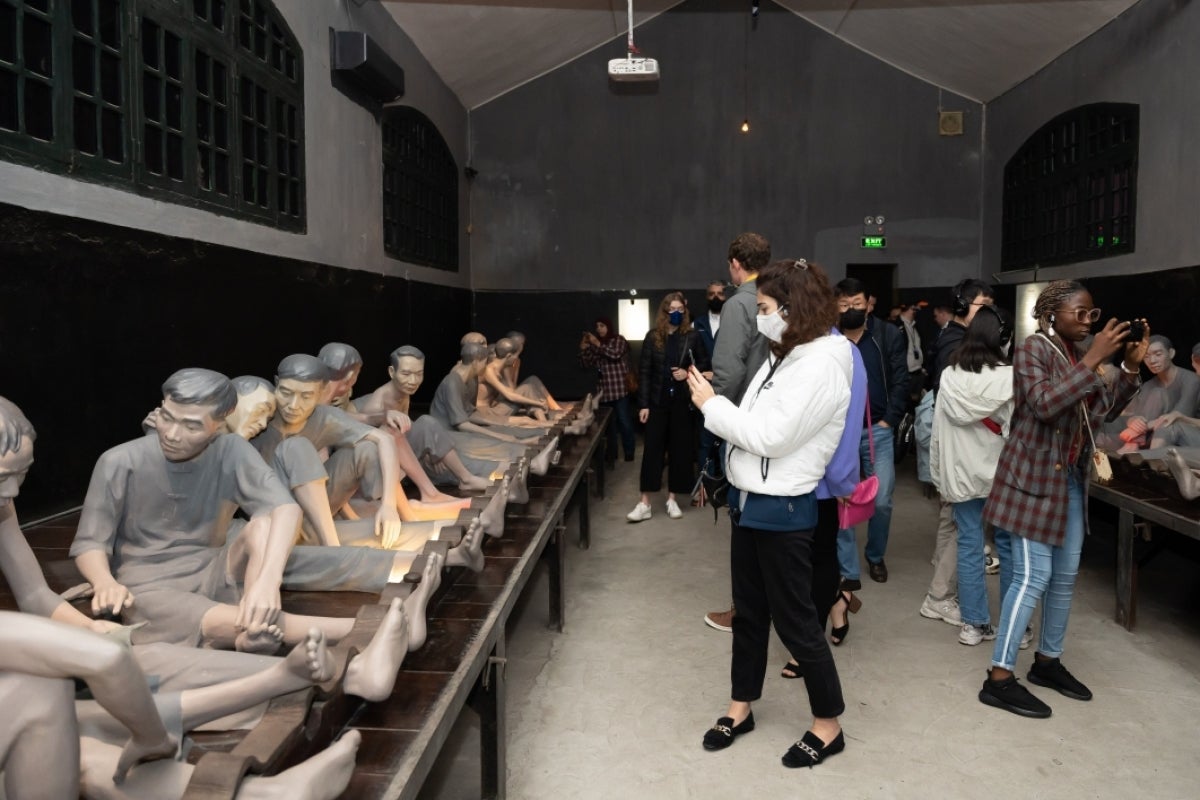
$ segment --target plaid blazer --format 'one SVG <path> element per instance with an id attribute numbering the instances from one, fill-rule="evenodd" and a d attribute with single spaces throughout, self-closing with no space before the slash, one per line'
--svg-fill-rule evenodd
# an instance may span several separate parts
<path id="1" fill-rule="evenodd" d="M 985 505 L 984 520 L 1019 536 L 1059 547 L 1064 541 L 1068 506 L 1067 479 L 1070 447 L 1078 434 L 1082 434 L 1079 458 L 1085 482 L 1089 479 L 1090 440 L 1082 427 L 1081 400 L 1088 401 L 1089 424 L 1095 429 L 1104 420 L 1116 417 L 1140 387 L 1140 377 L 1122 372 L 1111 384 L 1079 362 L 1072 365 L 1044 334 L 1037 333 L 1028 337 L 1017 349 L 1014 358 L 1015 405 L 1010 434 L 1001 453 L 993 485 Z"/>

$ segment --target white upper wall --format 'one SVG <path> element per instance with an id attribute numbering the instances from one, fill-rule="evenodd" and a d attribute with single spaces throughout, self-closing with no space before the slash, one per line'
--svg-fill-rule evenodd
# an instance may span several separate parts
<path id="1" fill-rule="evenodd" d="M 419 109 L 437 125 L 461 169 L 466 164 L 467 116 L 464 107 L 385 11 L 376 2 L 359 6 L 350 0 L 273 0 L 302 47 L 304 56 L 307 233 L 293 233 L 203 210 L 145 197 L 127 191 L 0 161 L 0 202 L 28 208 L 333 266 L 357 269 L 438 284 L 465 287 L 470 285 L 467 190 L 460 171 L 460 270 L 456 273 L 407 264 L 384 254 L 382 227 L 382 180 L 380 126 L 372 113 L 333 88 L 330 77 L 329 29 L 366 31 L 406 72 L 406 93 L 401 102 Z"/>

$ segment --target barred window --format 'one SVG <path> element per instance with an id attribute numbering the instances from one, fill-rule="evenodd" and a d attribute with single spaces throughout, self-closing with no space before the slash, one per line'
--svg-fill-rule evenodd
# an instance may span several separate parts
<path id="1" fill-rule="evenodd" d="M 1106 103 L 1079 107 L 1057 117 L 1031 136 L 1005 166 L 1004 181 L 1001 265 L 1006 270 L 1091 260 L 1134 251 L 1139 109 L 1138 105 Z"/>
<path id="2" fill-rule="evenodd" d="M 305 229 L 302 50 L 270 0 L 0 0 L 0 158 L 123 187 L 165 200 L 202 207 L 291 230 Z"/>
<path id="3" fill-rule="evenodd" d="M 383 223 L 385 252 L 404 261 L 454 271 L 458 270 L 458 168 L 448 146 L 434 124 L 422 113 L 410 107 L 393 107 L 385 110 L 382 126 L 383 164 Z"/>

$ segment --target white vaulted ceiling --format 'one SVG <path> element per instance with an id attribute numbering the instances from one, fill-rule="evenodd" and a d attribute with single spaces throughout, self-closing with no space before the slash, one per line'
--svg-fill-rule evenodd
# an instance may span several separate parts
<path id="1" fill-rule="evenodd" d="M 928 82 L 980 102 L 988 102 L 1030 76 L 1133 5 L 1138 0 L 776 0 L 779 4 L 851 45 Z M 625 0 L 381 0 L 394 18 L 468 109 L 474 108 L 595 48 L 625 36 L 627 15 Z M 634 0 L 635 27 L 678 4 L 680 0 Z"/>

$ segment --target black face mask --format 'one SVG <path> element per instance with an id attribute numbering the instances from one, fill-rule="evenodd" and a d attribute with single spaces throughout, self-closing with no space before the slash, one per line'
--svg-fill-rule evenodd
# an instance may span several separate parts
<path id="1" fill-rule="evenodd" d="M 719 297 L 715 297 L 713 298 L 709 298 L 707 302 L 709 311 L 713 313 L 720 313 L 725 301 L 726 300 Z"/>
<path id="2" fill-rule="evenodd" d="M 841 313 L 839 317 L 839 329 L 844 330 L 855 330 L 863 327 L 866 321 L 866 309 L 850 309 Z"/>

